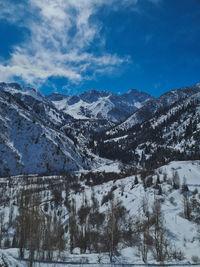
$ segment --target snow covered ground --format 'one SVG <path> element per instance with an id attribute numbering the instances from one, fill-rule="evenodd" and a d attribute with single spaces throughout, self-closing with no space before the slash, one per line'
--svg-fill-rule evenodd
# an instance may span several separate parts
<path id="1" fill-rule="evenodd" d="M 89 255 L 73 255 L 73 260 L 69 257 L 67 261 L 61 261 L 63 260 L 49 262 L 47 261 L 35 261 L 33 264 L 34 267 L 62 267 L 66 266 L 71 267 L 75 266 L 78 267 L 114 267 L 112 266 L 121 267 L 128 267 L 135 266 L 133 267 L 145 266 L 143 267 L 152 266 L 163 266 L 163 265 L 156 264 L 132 263 L 125 263 L 120 260 L 119 258 L 117 262 L 111 264 L 106 262 L 108 260 L 106 255 L 101 255 L 101 263 L 98 263 L 99 255 L 97 254 L 91 254 Z M 18 255 L 17 250 L 15 249 L 8 249 L 6 250 L 0 250 L 0 266 L 4 267 L 6 263 L 8 267 L 27 267 L 29 266 L 29 262 L 24 260 L 21 260 L 17 259 Z M 135 253 L 134 249 L 130 248 L 127 248 L 123 250 L 123 257 L 129 258 L 132 259 L 132 258 Z M 164 265 L 165 266 L 176 266 L 180 267 L 189 266 L 193 266 L 195 265 L 188 263 L 186 263 L 180 264 L 173 263 Z M 200 264 L 195 264 L 196 267 L 200 267 Z"/>
<path id="2" fill-rule="evenodd" d="M 167 173 L 168 177 L 171 178 L 172 178 L 174 172 L 178 172 L 178 173 L 180 177 L 181 183 L 183 183 L 184 176 L 188 185 L 189 186 L 195 187 L 196 186 L 200 186 L 200 161 L 196 160 L 197 161 L 174 161 L 160 168 L 160 169 L 163 173 Z"/>
<path id="3" fill-rule="evenodd" d="M 123 206 L 126 208 L 128 216 L 133 219 L 138 218 L 143 218 L 144 214 L 143 207 L 145 201 L 148 205 L 149 212 L 152 212 L 152 207 L 155 199 L 160 199 L 162 205 L 161 206 L 164 218 L 164 223 L 172 246 L 183 252 L 183 258 L 181 261 L 171 260 L 168 264 L 194 264 L 194 257 L 199 258 L 200 246 L 199 240 L 197 240 L 197 224 L 191 220 L 185 219 L 183 215 L 183 195 L 181 189 L 174 190 L 170 182 L 176 172 L 179 176 L 181 186 L 185 178 L 190 190 L 190 195 L 196 199 L 200 198 L 200 161 L 175 161 L 157 169 L 151 174 L 154 185 L 159 176 L 162 188 L 162 194 L 158 196 L 158 192 L 152 186 L 145 188 L 142 181 L 141 176 L 137 174 L 139 183 L 135 185 L 135 179 L 136 175 L 132 175 L 128 177 L 103 183 L 99 185 L 91 186 L 85 185 L 84 181 L 80 182 L 84 190 L 77 192 L 73 190 L 69 192 L 70 198 L 75 200 L 77 210 L 83 205 L 83 199 L 87 199 L 88 206 L 92 205 L 92 196 L 94 195 L 98 202 L 100 213 L 106 213 L 110 207 L 110 202 L 103 202 L 103 198 L 112 190 L 115 201 L 121 201 Z M 80 251 L 77 247 L 75 254 L 70 254 L 68 250 L 64 251 L 58 261 L 78 263 L 90 263 L 90 266 L 114 266 L 109 264 L 109 257 L 107 253 L 97 254 L 89 254 L 89 252 L 80 255 Z M 115 259 L 115 263 L 132 264 L 144 264 L 136 246 L 131 247 L 124 244 L 118 244 L 118 253 Z M 17 267 L 29 266 L 27 262 L 23 262 L 13 259 L 18 257 L 18 253 L 17 249 L 8 249 L 6 250 L 0 250 L 0 264 L 3 260 L 8 263 L 8 266 Z M 105 161 L 105 164 L 95 171 L 115 172 L 119 173 L 119 164 Z M 55 266 L 73 266 L 73 264 L 39 263 L 39 262 L 34 265 L 48 267 Z M 9 189 L 12 197 L 16 189 L 19 190 L 20 184 L 20 177 L 16 177 L 13 189 Z M 51 177 L 43 177 L 43 183 L 38 186 L 44 186 L 47 179 L 52 179 L 53 183 L 59 182 L 60 177 L 53 176 Z M 5 212 L 5 221 L 9 220 L 9 206 L 1 206 L 1 212 L 3 208 Z M 157 264 L 150 250 L 148 257 L 148 264 Z M 63 209 L 62 218 L 67 221 L 68 217 L 64 216 L 67 212 L 65 205 L 58 207 Z M 6 184 L 6 178 L 1 178 L 1 187 Z M 46 191 L 45 194 L 50 199 L 51 192 Z M 44 197 L 41 201 L 44 203 L 48 200 Z M 16 205 L 14 208 L 15 217 L 17 213 Z M 93 265 L 101 261 L 102 265 Z M 66 192 L 62 191 L 63 200 Z M 37 185 L 33 178 L 34 187 Z M 196 189 L 195 196 L 192 192 Z M 88 266 L 82 264 L 79 266 Z"/>
<path id="4" fill-rule="evenodd" d="M 200 244 L 196 237 L 196 231 L 197 225 L 193 222 L 183 218 L 183 196 L 181 189 L 177 190 L 172 190 L 168 183 L 169 182 L 162 182 L 166 174 L 169 181 L 171 179 L 176 171 L 179 176 L 181 186 L 185 178 L 191 192 L 196 188 L 200 194 L 200 161 L 174 161 L 156 170 L 152 178 L 155 183 L 158 175 L 159 175 L 162 185 L 163 194 L 160 196 L 155 195 L 155 191 L 152 187 L 144 189 L 139 177 L 140 184 L 134 185 L 135 176 L 134 175 L 121 180 L 113 181 L 99 185 L 93 187 L 94 193 L 99 202 L 100 208 L 100 212 L 105 212 L 108 207 L 108 202 L 101 206 L 102 200 L 104 195 L 108 194 L 113 186 L 117 188 L 113 191 L 115 200 L 120 200 L 129 212 L 129 216 L 136 217 L 134 216 L 142 217 L 142 203 L 144 199 L 147 201 L 150 211 L 156 198 L 160 198 L 162 201 L 162 212 L 163 210 L 165 224 L 169 234 L 169 236 L 172 241 L 174 246 L 182 251 L 184 255 L 183 263 L 192 263 L 192 257 L 199 256 L 200 249 Z M 123 262 L 130 263 L 135 263 L 142 264 L 143 262 L 138 256 L 138 252 L 136 248 L 124 248 L 120 251 Z M 91 199 L 92 192 L 90 187 L 86 187 L 84 192 L 87 199 Z M 78 193 L 75 198 L 77 206 L 82 206 L 82 196 Z M 150 255 L 149 260 L 150 263 L 156 263 Z"/>

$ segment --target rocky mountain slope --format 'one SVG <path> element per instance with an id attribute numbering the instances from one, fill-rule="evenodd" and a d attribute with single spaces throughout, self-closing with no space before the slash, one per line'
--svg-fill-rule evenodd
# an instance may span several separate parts
<path id="1" fill-rule="evenodd" d="M 2 83 L 0 86 L 0 161 L 0 176 L 10 175 L 37 173 L 58 173 L 68 171 L 70 172 L 86 168 L 90 165 L 89 162 L 74 143 L 61 129 L 66 124 L 74 119 L 70 116 L 57 110 L 54 106 L 35 90 L 31 88 L 25 88 L 15 84 L 6 84 Z"/>
<path id="2" fill-rule="evenodd" d="M 199 113 L 200 85 L 170 91 L 155 99 L 147 94 L 132 90 L 125 94 L 119 96 L 111 93 L 100 91 L 90 91 L 77 96 L 68 96 L 57 94 L 53 94 L 49 96 L 43 96 L 33 88 L 23 87 L 14 83 L 8 84 L 0 83 L 0 126 L 1 130 L 0 157 L 1 163 L 0 168 L 1 176 L 9 175 L 37 173 L 57 173 L 78 171 L 82 169 L 91 169 L 101 157 L 152 168 L 172 160 L 199 159 Z M 130 117 L 121 123 L 122 119 L 126 118 L 129 113 Z"/>
<path id="3" fill-rule="evenodd" d="M 90 91 L 78 96 L 74 96 L 70 97 L 56 94 L 46 97 L 42 95 L 33 88 L 23 87 L 15 83 L 0 83 L 0 127 L 1 131 L 0 140 L 0 176 L 11 175 L 37 173 L 57 173 L 77 171 L 81 169 L 89 169 L 93 164 L 89 155 L 86 145 L 90 136 L 97 132 L 105 130 L 115 125 L 116 121 L 120 121 L 127 116 L 134 110 L 142 105 L 153 97 L 143 93 L 133 90 L 119 97 L 113 94 L 104 92 Z M 112 117 L 115 123 L 110 120 Z"/>

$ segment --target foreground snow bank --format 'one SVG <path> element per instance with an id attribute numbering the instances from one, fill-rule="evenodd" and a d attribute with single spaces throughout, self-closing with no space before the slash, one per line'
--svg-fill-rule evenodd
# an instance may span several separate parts
<path id="1" fill-rule="evenodd" d="M 0 266 L 5 267 L 24 267 L 28 265 L 25 263 L 21 263 L 23 262 L 18 261 L 13 257 L 6 252 L 2 250 L 0 250 Z"/>

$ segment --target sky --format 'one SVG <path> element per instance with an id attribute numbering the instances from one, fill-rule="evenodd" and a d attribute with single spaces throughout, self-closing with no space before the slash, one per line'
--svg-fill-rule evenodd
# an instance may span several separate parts
<path id="1" fill-rule="evenodd" d="M 192 85 L 200 82 L 200 0 L 41 0 L 0 0 L 0 82 L 15 82 L 36 88 L 44 94 L 55 92 L 66 94 L 79 94 L 90 89 L 110 91 L 119 94 L 126 92 L 131 89 L 136 89 L 158 96 L 167 91 L 174 89 Z"/>

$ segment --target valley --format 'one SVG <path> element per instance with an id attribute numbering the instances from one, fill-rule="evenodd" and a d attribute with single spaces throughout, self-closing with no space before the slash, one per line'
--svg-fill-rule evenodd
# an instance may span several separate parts
<path id="1" fill-rule="evenodd" d="M 0 226 L 1 230 L 0 241 L 0 266 L 40 266 L 63 266 L 77 264 L 88 264 L 95 266 L 106 264 L 143 264 L 200 265 L 199 249 L 200 245 L 200 98 L 200 85 L 169 91 L 157 99 L 134 89 L 120 96 L 100 91 L 90 91 L 78 96 L 66 96 L 58 94 L 43 96 L 34 89 L 16 84 L 0 83 L 0 196 Z"/>

